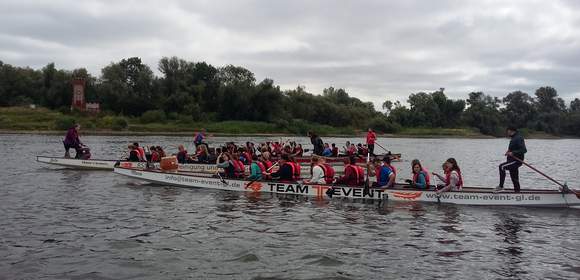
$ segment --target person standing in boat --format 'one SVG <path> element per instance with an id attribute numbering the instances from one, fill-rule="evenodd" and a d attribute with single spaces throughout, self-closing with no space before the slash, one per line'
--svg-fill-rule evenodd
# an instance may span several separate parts
<path id="1" fill-rule="evenodd" d="M 373 129 L 369 128 L 366 137 L 366 142 L 368 149 L 368 154 L 369 152 L 371 156 L 374 156 L 374 148 L 375 142 L 377 138 L 376 134 Z"/>
<path id="2" fill-rule="evenodd" d="M 67 130 L 67 133 L 63 142 L 65 150 L 65 154 L 64 157 L 66 158 L 70 158 L 69 148 L 74 148 L 76 152 L 76 154 L 75 158 L 78 158 L 79 152 L 79 148 L 80 150 L 83 145 L 83 144 L 80 140 L 78 132 L 79 132 L 80 128 L 80 124 L 74 124 L 72 127 Z"/>
<path id="3" fill-rule="evenodd" d="M 197 149 L 197 146 L 204 144 L 204 140 L 206 137 L 205 131 L 206 132 L 204 128 L 202 128 L 194 137 L 194 144 L 196 147 Z"/>
<path id="4" fill-rule="evenodd" d="M 433 172 L 432 174 L 444 182 L 444 186 L 441 189 L 437 190 L 437 194 L 448 191 L 452 190 L 453 191 L 460 191 L 463 186 L 463 180 L 460 169 L 457 162 L 454 158 L 449 158 L 442 166 L 444 170 L 445 178 L 437 173 Z"/>
<path id="5" fill-rule="evenodd" d="M 496 192 L 503 191 L 506 174 L 506 170 L 508 170 L 514 187 L 514 192 L 520 192 L 519 173 L 519 167 L 523 164 L 520 162 L 524 160 L 524 156 L 527 151 L 524 138 L 517 130 L 515 127 L 508 127 L 506 130 L 507 136 L 511 138 L 508 148 L 505 154 L 507 157 L 507 161 L 499 165 L 499 176 L 500 181 L 498 187 L 494 188 Z"/>
<path id="6" fill-rule="evenodd" d="M 316 155 L 322 155 L 322 154 L 324 150 L 324 144 L 322 140 L 319 136 L 312 132 L 308 132 L 308 136 L 310 137 L 311 142 L 313 146 L 313 153 Z"/>

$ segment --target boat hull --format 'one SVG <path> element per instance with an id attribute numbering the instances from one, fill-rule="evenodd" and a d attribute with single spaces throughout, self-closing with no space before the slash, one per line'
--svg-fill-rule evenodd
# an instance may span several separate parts
<path id="1" fill-rule="evenodd" d="M 77 169 L 100 170 L 108 170 L 112 171 L 117 161 L 121 167 L 128 168 L 145 168 L 147 167 L 145 162 L 136 162 L 112 160 L 105 160 L 93 159 L 85 160 L 69 158 L 37 156 L 37 161 L 39 162 L 56 165 L 69 168 Z M 215 164 L 178 164 L 178 170 L 183 172 L 204 173 L 214 174 L 220 170 Z M 304 165 L 301 169 L 301 176 L 310 177 L 310 169 L 308 165 Z M 344 165 L 334 165 L 333 167 L 336 173 L 340 173 L 344 172 Z M 250 170 L 248 165 L 245 165 L 246 173 L 249 174 Z M 159 168 L 159 163 L 154 163 L 152 167 Z M 275 172 L 277 169 L 276 167 L 271 171 Z"/>
<path id="2" fill-rule="evenodd" d="M 114 169 L 115 173 L 149 182 L 186 187 L 214 189 L 245 192 L 290 194 L 314 197 L 318 199 L 328 199 L 326 193 L 328 189 L 333 188 L 333 198 L 352 198 L 414 202 L 446 203 L 464 205 L 505 206 L 514 206 L 574 208 L 580 208 L 580 197 L 572 193 L 564 194 L 558 191 L 530 190 L 519 193 L 508 192 L 494 193 L 490 189 L 480 188 L 466 188 L 462 191 L 443 193 L 438 199 L 434 190 L 421 190 L 406 188 L 401 184 L 392 189 L 377 189 L 371 188 L 368 195 L 364 195 L 363 188 L 356 187 L 307 184 L 296 182 L 289 183 L 268 181 L 255 182 L 233 179 L 223 179 L 176 172 L 164 172 L 156 170 L 147 170 L 118 167 Z"/>

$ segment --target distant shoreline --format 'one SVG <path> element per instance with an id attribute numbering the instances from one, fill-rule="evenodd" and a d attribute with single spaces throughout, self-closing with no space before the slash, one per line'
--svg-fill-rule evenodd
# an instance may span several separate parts
<path id="1" fill-rule="evenodd" d="M 132 131 L 126 130 L 122 131 L 106 130 L 81 130 L 81 135 L 88 136 L 175 136 L 194 137 L 194 131 L 186 132 L 156 132 Z M 427 134 L 423 135 L 405 134 L 379 134 L 379 138 L 402 138 L 425 139 L 500 139 L 497 137 L 482 135 L 439 135 Z M 231 133 L 216 133 L 208 132 L 208 134 L 218 137 L 306 137 L 306 135 L 303 136 L 294 134 L 272 133 L 245 133 L 241 134 Z M 0 130 L 0 134 L 4 135 L 11 134 L 44 135 L 65 135 L 67 131 L 51 130 Z M 551 139 L 555 140 L 564 139 L 580 139 L 576 137 L 562 137 L 544 134 L 533 134 L 525 137 L 528 139 Z M 334 135 L 330 134 L 321 137 L 350 138 L 364 138 L 366 134 L 338 134 Z"/>

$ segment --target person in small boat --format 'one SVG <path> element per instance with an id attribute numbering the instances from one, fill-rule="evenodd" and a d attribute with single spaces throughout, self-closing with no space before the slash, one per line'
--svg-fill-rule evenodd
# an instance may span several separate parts
<path id="1" fill-rule="evenodd" d="M 316 155 L 311 156 L 312 176 L 309 180 L 304 180 L 305 183 L 320 184 L 326 184 L 324 166 L 323 168 L 324 159 Z"/>
<path id="2" fill-rule="evenodd" d="M 258 156 L 254 154 L 252 160 L 252 162 L 250 166 L 250 176 L 246 179 L 251 180 L 261 180 L 263 175 L 266 171 L 265 166 L 262 162 L 258 160 Z"/>
<path id="3" fill-rule="evenodd" d="M 179 145 L 178 148 L 178 152 L 176 156 L 179 164 L 183 164 L 192 163 L 192 161 L 187 151 L 184 147 L 183 145 Z"/>
<path id="4" fill-rule="evenodd" d="M 291 182 L 295 181 L 294 178 L 294 164 L 292 164 L 288 155 L 281 155 L 280 159 L 278 162 L 279 166 L 280 166 L 277 172 L 272 173 L 268 173 L 266 174 L 271 176 L 271 177 L 283 182 Z"/>
<path id="5" fill-rule="evenodd" d="M 327 143 L 324 144 L 324 149 L 322 155 L 322 156 L 327 157 L 331 157 L 332 155 L 332 149 L 331 149 L 329 144 Z"/>
<path id="6" fill-rule="evenodd" d="M 457 162 L 454 158 L 450 158 L 443 164 L 444 172 L 444 176 L 442 176 L 437 173 L 433 172 L 432 174 L 444 182 L 443 186 L 437 190 L 437 194 L 448 191 L 459 191 L 463 186 L 463 180 L 460 169 Z"/>
<path id="7" fill-rule="evenodd" d="M 413 187 L 421 189 L 425 189 L 429 188 L 430 182 L 430 178 L 429 174 L 427 170 L 423 168 L 419 160 L 418 159 L 414 159 L 411 164 L 412 168 L 412 173 L 413 177 L 412 180 L 406 180 L 406 182 L 410 184 Z"/>
<path id="8" fill-rule="evenodd" d="M 304 152 L 301 144 L 298 144 L 294 147 L 292 155 L 296 157 L 296 156 L 298 157 L 302 157 Z"/>
<path id="9" fill-rule="evenodd" d="M 373 129 L 369 128 L 366 137 L 366 143 L 368 147 L 368 153 L 370 153 L 370 155 L 374 156 L 374 148 L 375 142 L 377 138 L 376 134 Z"/>
<path id="10" fill-rule="evenodd" d="M 134 146 L 135 146 L 139 153 L 139 155 L 142 161 L 146 161 L 146 156 L 145 151 L 143 147 L 140 147 L 138 142 L 134 142 L 133 145 Z"/>
<path id="11" fill-rule="evenodd" d="M 129 153 L 129 157 L 125 160 L 129 161 L 134 162 L 140 162 L 142 161 L 138 150 L 133 144 L 129 144 L 131 145 L 128 145 Z"/>
<path id="12" fill-rule="evenodd" d="M 313 146 L 313 154 L 318 155 L 322 155 L 322 154 L 324 150 L 324 145 L 322 140 L 318 135 L 311 131 L 307 133 L 309 137 Z"/>
<path id="13" fill-rule="evenodd" d="M 233 164 L 231 160 L 232 156 L 229 153 L 225 152 L 223 154 L 222 152 L 218 158 L 217 168 L 223 168 L 223 172 L 219 172 L 222 177 L 231 178 L 235 178 L 235 169 Z"/>
<path id="14" fill-rule="evenodd" d="M 155 146 L 151 146 L 149 149 L 151 153 L 151 157 L 150 161 L 153 162 L 160 162 L 160 158 L 161 159 L 156 147 Z"/>
<path id="15" fill-rule="evenodd" d="M 396 179 L 396 174 L 393 170 L 391 164 L 391 160 L 389 156 L 385 156 L 382 160 L 382 165 L 380 160 L 376 157 L 373 161 L 374 163 L 374 167 L 372 170 L 369 165 L 367 168 L 370 172 L 369 176 L 376 176 L 376 182 L 373 182 L 372 187 L 382 188 L 384 187 L 388 188 L 393 187 Z"/>
<path id="16" fill-rule="evenodd" d="M 344 175 L 336 179 L 335 184 L 345 184 L 351 187 L 360 186 L 364 185 L 365 181 L 365 176 L 363 168 L 357 165 L 356 164 L 356 157 L 350 157 L 344 161 L 345 166 L 344 169 Z"/>
<path id="17" fill-rule="evenodd" d="M 65 154 L 64 157 L 66 158 L 70 158 L 70 156 L 69 149 L 73 148 L 76 152 L 75 158 L 79 158 L 80 153 L 79 152 L 79 148 L 80 150 L 83 145 L 83 144 L 80 140 L 78 132 L 79 132 L 80 128 L 80 124 L 74 124 L 72 127 L 67 130 L 67 133 L 63 142 L 65 150 Z"/>
<path id="18" fill-rule="evenodd" d="M 339 150 L 335 143 L 332 143 L 331 146 L 332 153 L 332 157 L 338 157 L 339 153 Z"/>
<path id="19" fill-rule="evenodd" d="M 196 148 L 200 145 L 206 145 L 204 144 L 204 140 L 206 137 L 205 131 L 206 132 L 204 128 L 202 128 L 194 137 L 194 144 Z"/>
<path id="20" fill-rule="evenodd" d="M 348 156 L 352 156 L 357 155 L 358 151 L 354 143 L 351 143 L 349 147 L 348 146 L 347 154 Z"/>
<path id="21" fill-rule="evenodd" d="M 165 152 L 161 146 L 156 146 L 156 149 L 159 154 L 160 159 L 164 157 L 166 157 L 166 153 Z"/>
<path id="22" fill-rule="evenodd" d="M 246 174 L 245 173 L 245 166 L 241 159 L 242 158 L 240 154 L 241 153 L 235 153 L 231 155 L 231 160 L 230 160 L 234 168 L 234 174 L 235 178 L 244 178 Z"/>
<path id="23" fill-rule="evenodd" d="M 197 163 L 209 163 L 209 152 L 207 146 L 208 145 L 199 145 L 197 149 L 199 150 L 196 152 L 195 159 Z"/>
<path id="24" fill-rule="evenodd" d="M 495 189 L 496 192 L 504 190 L 504 185 L 506 174 L 506 170 L 508 170 L 514 187 L 514 192 L 520 192 L 519 173 L 519 168 L 522 164 L 518 159 L 524 161 L 524 156 L 527 150 L 523 136 L 519 133 L 515 127 L 508 127 L 506 130 L 507 135 L 511 138 L 508 148 L 505 154 L 507 158 L 505 162 L 499 165 L 499 185 Z"/>

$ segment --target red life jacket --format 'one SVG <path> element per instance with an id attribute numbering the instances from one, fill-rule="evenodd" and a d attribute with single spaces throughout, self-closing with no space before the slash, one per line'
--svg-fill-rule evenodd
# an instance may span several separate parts
<path id="1" fill-rule="evenodd" d="M 293 166 L 293 179 L 295 180 L 299 180 L 301 175 L 301 165 L 299 163 L 295 162 L 291 162 L 291 163 Z"/>
<path id="2" fill-rule="evenodd" d="M 295 167 L 296 165 L 292 162 L 286 162 L 281 166 L 280 167 L 281 170 L 285 164 L 286 165 L 290 166 L 292 175 L 292 180 L 295 180 L 294 176 L 295 172 Z M 287 180 L 283 180 L 281 181 L 285 181 Z"/>
<path id="3" fill-rule="evenodd" d="M 333 183 L 334 179 L 335 171 L 329 164 L 323 163 L 325 164 L 319 164 L 318 167 L 319 165 L 322 169 L 324 174 L 324 178 L 326 183 L 329 184 Z"/>
<path id="4" fill-rule="evenodd" d="M 425 177 L 426 185 L 429 186 L 430 184 L 430 177 L 428 171 L 425 169 L 424 169 L 420 171 L 420 173 L 413 173 L 413 182 L 417 183 L 419 175 L 421 172 Z"/>
<path id="5" fill-rule="evenodd" d="M 354 173 L 356 177 L 355 181 L 351 181 L 349 185 L 357 185 L 355 186 L 363 185 L 365 180 L 365 177 L 363 168 L 357 165 L 353 165 L 349 164 L 346 168 L 352 168 L 353 172 Z"/>
<path id="6" fill-rule="evenodd" d="M 461 189 L 463 186 L 463 182 L 461 172 L 458 170 L 454 170 L 457 172 L 458 176 L 458 181 L 456 186 L 451 186 L 454 187 L 458 187 L 458 189 Z M 445 181 L 446 185 L 448 185 L 452 182 L 450 182 L 451 178 L 451 174 L 453 171 L 446 173 Z"/>
<path id="7" fill-rule="evenodd" d="M 232 163 L 234 167 L 234 176 L 238 178 L 243 178 L 245 174 L 244 164 L 239 160 L 232 160 Z"/>
<path id="8" fill-rule="evenodd" d="M 246 162 L 249 166 L 252 162 L 252 158 L 250 153 L 248 152 L 244 152 L 244 157 L 246 158 Z"/>
<path id="9" fill-rule="evenodd" d="M 260 161 L 257 161 L 256 163 L 260 169 L 263 174 L 264 172 L 265 174 L 266 170 L 264 163 Z"/>
<path id="10" fill-rule="evenodd" d="M 158 162 L 160 160 L 159 155 L 159 153 L 157 152 L 153 152 L 151 155 L 151 162 Z"/>
<path id="11" fill-rule="evenodd" d="M 144 161 L 146 157 L 145 156 L 145 152 L 143 148 L 142 147 L 138 147 L 137 149 L 139 154 L 140 160 Z"/>

